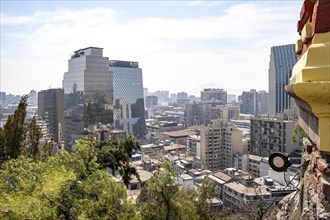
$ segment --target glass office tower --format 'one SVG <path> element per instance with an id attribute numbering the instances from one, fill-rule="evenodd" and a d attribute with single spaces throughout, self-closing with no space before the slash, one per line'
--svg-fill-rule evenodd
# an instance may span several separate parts
<path id="1" fill-rule="evenodd" d="M 137 62 L 126 61 L 110 60 L 110 69 L 113 73 L 114 102 L 114 127 L 122 130 L 126 131 L 128 135 L 133 135 L 138 138 L 143 138 L 146 128 L 145 121 L 144 98 L 143 90 L 142 71 Z"/>
<path id="2" fill-rule="evenodd" d="M 91 47 L 86 48 L 75 51 L 68 63 L 68 71 L 64 75 L 63 82 L 64 96 L 65 102 L 64 107 L 65 127 L 65 145 L 70 146 L 73 142 L 75 137 L 77 137 L 89 126 L 98 123 L 109 124 L 113 124 L 113 77 L 112 73 L 109 69 L 109 57 L 103 57 L 103 48 Z"/>
<path id="3" fill-rule="evenodd" d="M 271 52 L 269 66 L 269 103 L 268 108 L 269 114 L 275 116 L 276 113 L 283 112 L 283 110 L 291 107 L 291 99 L 289 95 L 285 91 L 284 87 L 289 84 L 289 80 L 292 74 L 292 69 L 296 61 L 295 44 L 291 44 L 287 45 L 275 46 L 271 47 Z"/>

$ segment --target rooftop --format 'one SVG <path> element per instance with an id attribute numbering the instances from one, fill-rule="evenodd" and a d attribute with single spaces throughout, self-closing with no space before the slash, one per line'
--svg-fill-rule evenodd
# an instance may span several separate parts
<path id="1" fill-rule="evenodd" d="M 257 161 L 260 161 L 264 158 L 256 155 L 249 154 L 249 159 Z"/>
<path id="2" fill-rule="evenodd" d="M 243 185 L 243 184 L 236 182 L 231 182 L 224 185 L 231 189 L 239 193 L 244 194 L 248 196 L 265 195 L 271 195 L 271 193 L 267 191 L 267 188 L 263 186 L 257 187 L 248 187 Z"/>
<path id="3" fill-rule="evenodd" d="M 177 144 L 173 144 L 169 146 L 165 146 L 164 149 L 166 151 L 171 151 L 175 150 L 182 149 L 186 148 L 186 146 Z"/>
<path id="4" fill-rule="evenodd" d="M 196 133 L 195 131 L 187 129 L 183 130 L 181 130 L 169 132 L 161 132 L 161 134 L 166 135 L 170 137 L 177 138 L 184 137 L 188 137 L 190 135 L 195 135 Z"/>
<path id="5" fill-rule="evenodd" d="M 231 178 L 231 177 L 226 174 L 221 172 L 222 171 L 219 171 L 212 174 L 212 175 L 226 182 L 232 179 Z"/>
<path id="6" fill-rule="evenodd" d="M 193 180 L 193 177 L 187 174 L 181 174 L 180 177 L 185 180 Z"/>

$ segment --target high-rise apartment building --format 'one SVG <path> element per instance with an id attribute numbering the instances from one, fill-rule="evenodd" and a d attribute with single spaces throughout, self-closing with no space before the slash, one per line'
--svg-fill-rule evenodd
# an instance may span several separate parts
<path id="1" fill-rule="evenodd" d="M 251 118 L 250 136 L 250 140 L 249 153 L 255 155 L 265 157 L 269 157 L 272 153 L 279 152 L 290 153 L 294 151 L 297 147 L 292 141 L 291 137 L 293 133 L 294 128 L 296 124 L 296 121 L 289 119 L 285 119 L 285 117 L 277 117 L 260 116 L 252 119 Z"/>
<path id="2" fill-rule="evenodd" d="M 142 70 L 139 66 L 138 62 L 124 61 L 114 60 L 110 60 L 110 71 L 113 72 L 114 112 L 114 127 L 122 130 L 126 131 L 128 135 L 133 135 L 139 138 L 143 138 L 146 130 L 145 117 L 144 100 L 143 87 Z"/>
<path id="3" fill-rule="evenodd" d="M 269 66 L 269 105 L 268 110 L 270 115 L 275 116 L 276 113 L 283 112 L 284 109 L 290 108 L 290 96 L 285 92 L 284 87 L 289 84 L 289 80 L 291 76 L 293 67 L 296 62 L 295 44 L 291 44 L 289 45 L 284 45 L 271 47 L 271 52 Z"/>
<path id="4" fill-rule="evenodd" d="M 48 125 L 48 131 L 53 137 L 55 142 L 59 144 L 63 139 L 64 116 L 64 93 L 63 89 L 49 89 L 47 90 L 43 90 L 39 92 L 38 93 L 38 116 L 42 118 Z"/>
<path id="5" fill-rule="evenodd" d="M 258 92 L 254 89 L 249 90 L 251 91 L 243 91 L 241 96 L 239 96 L 240 106 L 240 113 L 247 114 L 255 115 L 266 114 L 268 113 L 268 93 L 265 91 L 258 91 Z"/>
<path id="6" fill-rule="evenodd" d="M 108 124 L 113 122 L 113 75 L 109 68 L 109 57 L 103 57 L 103 48 L 91 47 L 77 50 L 68 62 L 68 71 L 64 75 L 63 79 L 64 99 L 64 106 L 65 112 L 64 116 L 65 124 L 65 144 L 68 148 L 72 143 L 74 134 L 81 134 L 82 131 L 90 125 L 98 123 Z"/>
<path id="7" fill-rule="evenodd" d="M 207 89 L 203 89 L 205 90 L 201 91 L 201 101 L 204 102 L 216 101 L 220 101 L 224 104 L 227 104 L 227 91 L 226 91 L 222 89 L 213 89 L 209 88 Z"/>
<path id="8" fill-rule="evenodd" d="M 269 93 L 265 92 L 267 91 L 262 90 L 260 91 L 258 91 L 257 96 L 256 102 L 257 102 L 256 104 L 257 114 L 268 114 L 268 107 L 269 97 Z"/>
<path id="9" fill-rule="evenodd" d="M 211 116 L 211 106 L 206 103 L 187 103 L 184 109 L 185 123 L 187 126 L 196 125 L 206 124 L 210 122 Z"/>
<path id="10" fill-rule="evenodd" d="M 234 125 L 229 124 L 227 120 L 216 119 L 218 120 L 213 120 L 207 125 L 201 127 L 200 132 L 200 145 L 201 143 L 200 152 L 202 164 L 202 168 L 211 170 L 224 169 L 229 167 L 233 167 L 233 155 L 236 153 L 244 153 L 242 138 L 242 131 L 238 130 Z"/>
<path id="11" fill-rule="evenodd" d="M 251 89 L 250 91 L 243 91 L 241 96 L 240 97 L 240 113 L 247 114 L 255 115 L 257 114 L 256 103 L 257 97 L 257 93 L 255 89 Z"/>

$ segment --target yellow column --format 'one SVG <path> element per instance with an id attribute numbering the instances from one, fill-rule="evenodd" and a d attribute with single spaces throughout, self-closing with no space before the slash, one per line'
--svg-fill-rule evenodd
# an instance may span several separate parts
<path id="1" fill-rule="evenodd" d="M 316 144 L 320 151 L 330 153 L 330 32 L 325 33 L 319 33 L 315 34 L 311 45 L 296 64 L 293 69 L 292 76 L 290 80 L 290 84 L 292 87 L 295 95 L 305 102 L 310 106 L 313 113 L 318 119 L 318 139 Z"/>

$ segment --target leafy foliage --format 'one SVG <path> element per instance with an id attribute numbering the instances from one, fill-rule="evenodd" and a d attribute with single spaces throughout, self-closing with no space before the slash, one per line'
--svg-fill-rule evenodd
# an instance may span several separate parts
<path id="1" fill-rule="evenodd" d="M 308 136 L 301 126 L 298 124 L 296 124 L 294 128 L 292 136 L 291 135 L 292 143 L 293 143 L 299 146 L 302 146 L 302 141 L 304 137 L 308 137 Z"/>
<path id="2" fill-rule="evenodd" d="M 42 136 L 41 127 L 37 125 L 37 121 L 35 115 L 32 120 L 27 126 L 27 148 L 23 149 L 26 151 L 26 156 L 33 159 L 35 161 L 40 159 L 39 144 L 39 140 L 40 140 Z"/>
<path id="3" fill-rule="evenodd" d="M 7 122 L 4 126 L 0 131 L 0 147 L 1 155 L 0 162 L 10 159 L 15 159 L 19 157 L 24 147 L 24 143 L 26 134 L 26 129 L 24 123 L 26 115 L 27 100 L 28 96 L 26 95 L 21 97 L 21 99 L 17 109 L 16 110 L 13 115 L 10 115 L 7 120 Z"/>
<path id="4" fill-rule="evenodd" d="M 142 218 L 147 220 L 152 219 L 157 219 L 161 220 L 164 219 L 168 220 L 183 219 L 198 219 L 195 206 L 192 201 L 181 196 L 180 189 L 174 182 L 175 175 L 169 163 L 165 161 L 162 166 L 146 184 L 142 189 L 139 197 L 138 198 L 138 205 L 140 208 Z"/>
<path id="5" fill-rule="evenodd" d="M 0 172 L 0 219 L 139 219 L 135 207 L 127 200 L 126 191 L 124 186 L 117 184 L 104 169 L 99 169 L 101 165 L 97 163 L 97 151 L 95 147 L 96 143 L 86 139 L 82 139 L 76 144 L 74 153 L 62 152 L 53 157 L 48 158 L 45 162 L 36 161 L 22 156 L 17 159 L 8 160 L 3 164 L 3 168 Z"/>
<path id="6" fill-rule="evenodd" d="M 108 167 L 112 169 L 112 174 L 115 175 L 115 171 L 119 170 L 119 172 L 122 177 L 124 184 L 127 186 L 132 178 L 130 176 L 134 175 L 140 180 L 137 172 L 135 167 L 131 166 L 129 162 L 133 151 L 140 150 L 140 146 L 138 142 L 131 135 L 123 139 L 117 139 L 113 141 L 108 142 L 104 142 L 96 144 L 97 154 L 97 162 L 104 168 Z"/>
<path id="7" fill-rule="evenodd" d="M 38 123 L 35 116 L 30 123 L 26 125 L 25 120 L 27 112 L 26 110 L 28 95 L 22 96 L 22 97 L 18 106 L 14 113 L 8 117 L 7 121 L 3 128 L 4 129 L 0 129 L 0 164 L 5 161 L 12 159 L 16 159 L 23 154 L 31 158 L 36 161 L 40 159 L 39 145 L 39 141 L 42 136 L 41 128 L 36 124 Z"/>

